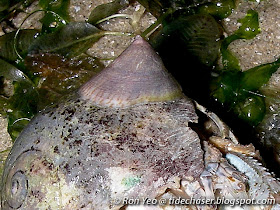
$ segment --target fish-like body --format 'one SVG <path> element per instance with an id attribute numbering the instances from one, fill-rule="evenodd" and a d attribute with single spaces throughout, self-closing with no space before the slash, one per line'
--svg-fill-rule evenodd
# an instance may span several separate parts
<path id="1" fill-rule="evenodd" d="M 207 197 L 215 198 L 217 195 L 232 198 L 248 198 L 253 197 L 246 188 L 246 173 L 242 175 L 242 169 L 234 168 L 222 155 L 217 149 L 207 143 L 203 144 L 198 135 L 188 126 L 190 122 L 194 123 L 198 120 L 193 102 L 183 94 L 180 87 L 168 73 L 164 67 L 160 58 L 146 41 L 138 36 L 128 49 L 110 65 L 99 74 L 82 86 L 79 90 L 57 105 L 45 109 L 34 118 L 17 139 L 6 162 L 2 180 L 1 204 L 3 209 L 118 209 L 143 208 L 151 209 L 178 208 L 170 203 L 158 203 L 160 198 L 170 202 L 174 198 L 179 197 L 200 199 Z M 264 180 L 273 180 L 273 186 L 267 185 L 263 189 L 273 189 L 261 198 L 276 198 L 280 190 L 280 183 L 272 177 Z M 212 204 L 202 207 L 195 205 L 178 207 L 179 209 L 192 208 L 217 209 L 218 205 Z M 238 154 L 227 155 L 230 160 L 238 159 Z M 154 202 L 152 206 L 146 205 L 149 199 Z M 242 167 L 252 167 L 244 163 Z M 258 193 L 258 189 L 249 191 Z M 258 163 L 253 166 L 258 168 Z"/>

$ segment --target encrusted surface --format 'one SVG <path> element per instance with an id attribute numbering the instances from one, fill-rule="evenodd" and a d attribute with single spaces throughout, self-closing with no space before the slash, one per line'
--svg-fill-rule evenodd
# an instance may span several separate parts
<path id="1" fill-rule="evenodd" d="M 69 188 L 66 193 L 60 189 L 58 198 L 65 202 L 64 206 L 68 208 L 89 208 L 94 206 L 98 209 L 105 209 L 111 199 L 136 196 L 154 198 L 165 188 L 179 185 L 173 180 L 177 177 L 181 178 L 186 176 L 193 177 L 199 177 L 204 167 L 203 160 L 203 154 L 197 134 L 188 127 L 186 123 L 198 120 L 192 104 L 188 99 L 181 99 L 176 101 L 151 103 L 136 105 L 126 109 L 117 109 L 96 107 L 83 100 L 70 100 L 37 116 L 24 131 L 13 147 L 12 154 L 8 160 L 4 177 L 8 176 L 9 180 L 6 180 L 4 206 L 13 205 L 12 201 L 18 199 L 17 194 L 11 195 L 11 184 L 15 174 L 21 172 L 28 179 L 27 199 L 21 206 L 36 207 L 31 202 L 55 209 L 56 202 L 50 202 L 52 196 L 51 191 L 56 189 L 55 184 Z M 27 162 L 33 158 L 36 160 L 32 164 Z M 66 197 L 73 192 L 75 192 L 70 198 Z M 28 154 L 30 158 L 22 158 Z M 53 180 L 51 184 L 48 179 Z M 45 174 L 41 170 L 46 170 Z M 41 177 L 37 179 L 32 177 Z"/>

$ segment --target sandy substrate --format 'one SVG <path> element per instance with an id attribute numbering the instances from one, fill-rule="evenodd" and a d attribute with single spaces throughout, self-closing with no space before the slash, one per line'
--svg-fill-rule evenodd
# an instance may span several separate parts
<path id="1" fill-rule="evenodd" d="M 2 170 L 2 166 L 3 168 L 4 161 L 6 158 L 8 154 L 9 149 L 12 145 L 12 142 L 10 137 L 7 131 L 7 120 L 0 115 L 0 151 L 4 151 L 0 153 L 0 173 Z"/>
<path id="2" fill-rule="evenodd" d="M 259 16 L 259 20 L 261 31 L 254 39 L 248 40 L 236 40 L 230 45 L 230 49 L 235 53 L 240 60 L 242 70 L 246 70 L 253 67 L 263 64 L 275 61 L 276 59 L 280 57 L 280 29 L 279 31 L 280 23 L 280 0 L 270 0 L 268 1 L 261 1 L 260 3 L 249 1 L 240 1 L 239 5 L 232 15 L 227 18 L 223 21 L 225 28 L 229 35 L 234 31 L 237 30 L 240 25 L 237 20 L 244 17 L 248 10 L 252 9 L 258 12 Z"/>

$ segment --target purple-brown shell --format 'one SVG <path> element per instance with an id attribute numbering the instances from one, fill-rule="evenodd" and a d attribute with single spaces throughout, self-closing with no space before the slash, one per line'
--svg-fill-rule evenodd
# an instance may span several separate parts
<path id="1" fill-rule="evenodd" d="M 173 78 L 169 74 L 166 70 L 161 59 L 148 43 L 141 36 L 137 36 L 134 41 L 115 61 L 96 76 L 94 77 L 80 88 L 79 93 L 83 99 L 91 100 L 95 104 L 100 106 L 119 107 L 126 107 L 130 105 L 147 102 L 166 101 L 173 100 L 182 96 L 181 88 Z"/>

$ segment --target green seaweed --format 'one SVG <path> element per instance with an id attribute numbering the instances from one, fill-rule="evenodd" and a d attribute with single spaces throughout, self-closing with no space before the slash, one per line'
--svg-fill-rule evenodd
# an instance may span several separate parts
<path id="1" fill-rule="evenodd" d="M 4 11 L 4 10 L 8 9 L 10 4 L 9 5 L 9 0 L 0 0 L 0 12 Z"/>
<path id="2" fill-rule="evenodd" d="M 107 17 L 116 13 L 121 9 L 129 5 L 127 0 L 115 0 L 115 1 L 105 4 L 100 5 L 93 9 L 89 17 L 88 22 L 94 25 L 99 21 Z"/>
<path id="3" fill-rule="evenodd" d="M 150 42 L 155 49 L 161 48 L 162 46 L 169 51 L 169 49 L 164 45 L 173 45 L 175 46 L 180 44 L 187 56 L 191 55 L 196 57 L 200 62 L 206 65 L 211 66 L 216 60 L 218 56 L 221 43 L 220 41 L 221 33 L 221 28 L 212 16 L 208 15 L 196 14 L 198 15 L 191 15 L 186 17 L 180 16 L 176 19 L 169 22 L 165 21 L 161 30 L 157 32 L 157 35 L 151 38 Z M 181 53 L 178 47 L 178 52 L 174 51 L 175 55 Z"/>
<path id="4" fill-rule="evenodd" d="M 221 52 L 223 68 L 224 71 L 233 71 L 231 72 L 239 71 L 241 70 L 239 61 L 236 57 L 228 48 L 229 44 L 233 42 L 233 41 L 239 39 L 234 35 L 232 35 L 223 40 L 222 44 L 221 45 Z"/>
<path id="5" fill-rule="evenodd" d="M 238 22 L 242 24 L 239 28 L 234 34 L 240 38 L 238 39 L 251 39 L 253 38 L 261 32 L 259 25 L 258 14 L 257 12 L 253 10 L 249 10 L 244 18 L 238 20 Z"/>
<path id="6" fill-rule="evenodd" d="M 241 25 L 238 30 L 228 37 L 223 40 L 221 47 L 221 52 L 223 67 L 222 72 L 218 77 L 213 79 L 211 83 L 211 95 L 218 101 L 230 108 L 237 116 L 251 125 L 254 126 L 258 125 L 264 117 L 266 111 L 264 97 L 260 94 L 259 90 L 263 85 L 267 83 L 272 74 L 279 68 L 279 61 L 267 64 L 261 65 L 243 72 L 241 70 L 239 61 L 227 47 L 234 41 L 238 39 L 251 39 L 260 33 L 260 30 L 257 11 L 249 10 L 244 18 L 238 20 Z"/>
<path id="7" fill-rule="evenodd" d="M 50 104 L 55 102 L 64 95 L 77 89 L 91 77 L 101 70 L 103 66 L 98 60 L 88 56 L 83 55 L 72 59 L 68 59 L 60 55 L 50 54 L 39 54 L 37 55 L 27 56 L 23 67 L 31 76 L 27 76 L 24 72 L 13 65 L 1 59 L 0 60 L 0 78 L 4 78 L 13 82 L 13 95 L 8 97 L 5 92 L 1 92 L 0 96 L 1 100 L 0 101 L 1 107 L 0 112 L 8 117 L 8 131 L 14 141 L 21 131 L 29 122 L 36 113 Z"/>
<path id="8" fill-rule="evenodd" d="M 70 1 L 71 0 L 39 0 L 39 4 L 43 9 L 47 11 L 44 16 L 40 21 L 42 22 L 42 28 L 41 32 L 42 34 L 46 33 L 50 33 L 55 31 L 62 26 L 67 24 L 69 22 L 70 18 L 68 12 Z"/>
<path id="9" fill-rule="evenodd" d="M 224 72 L 217 77 L 212 79 L 210 87 L 212 96 L 221 103 L 226 106 L 231 107 L 236 103 L 237 97 L 239 95 L 239 91 L 240 79 L 242 73 L 240 72 Z"/>
<path id="10" fill-rule="evenodd" d="M 238 20 L 238 22 L 242 24 L 237 31 L 236 31 L 231 35 L 224 39 L 222 43 L 221 48 L 222 61 L 224 66 L 224 70 L 235 71 L 240 71 L 240 65 L 238 60 L 227 47 L 234 41 L 238 39 L 251 39 L 255 37 L 256 35 L 260 33 L 260 30 L 258 18 L 258 14 L 257 12 L 253 10 L 249 10 L 244 18 Z"/>
<path id="11" fill-rule="evenodd" d="M 29 83 L 27 82 L 15 82 L 14 85 L 14 94 L 9 100 L 10 104 L 9 105 L 10 110 L 8 113 L 8 131 L 11 136 L 13 140 L 15 140 L 22 130 L 29 122 L 37 112 L 37 108 L 38 98 L 39 96 L 37 91 L 35 87 Z"/>
<path id="12" fill-rule="evenodd" d="M 25 7 L 31 4 L 34 0 L 0 0 L 0 12 L 2 12 L 6 10 L 12 10 L 22 5 Z"/>
<path id="13" fill-rule="evenodd" d="M 23 57 L 27 54 L 28 50 L 28 49 L 31 44 L 35 39 L 38 33 L 38 30 L 30 29 L 26 30 L 20 30 L 16 37 L 16 32 L 12 32 L 4 35 L 0 37 L 0 58 L 10 62 L 15 62 L 19 59 L 18 54 L 19 54 Z"/>
<path id="14" fill-rule="evenodd" d="M 28 124 L 32 117 L 36 114 L 38 110 L 43 108 L 47 105 L 54 102 L 66 92 L 72 91 L 76 89 L 90 77 L 103 67 L 97 60 L 89 57 L 83 58 L 80 55 L 94 42 L 104 35 L 99 29 L 87 23 L 71 23 L 63 27 L 52 33 L 37 37 L 38 30 L 22 30 L 4 35 L 0 37 L 0 67 L 1 101 L 1 113 L 8 117 L 8 131 L 13 140 L 17 137 L 23 128 Z M 3 78 L 13 82 L 13 96 L 7 96 L 3 90 Z M 45 69 L 39 69 L 43 72 L 34 72 L 33 64 L 37 62 L 39 52 L 43 57 Z M 54 55 L 47 61 L 48 56 L 40 53 L 51 53 L 49 52 L 69 56 L 80 56 L 78 58 L 67 61 L 67 58 L 60 58 L 59 55 Z M 64 68 L 59 68 L 54 66 L 53 61 L 56 61 L 55 65 L 61 66 L 66 65 L 66 60 L 69 64 Z M 90 66 L 84 64 L 89 62 Z M 60 70 L 55 70 L 56 67 Z M 45 96 L 49 97 L 46 100 Z"/>
<path id="15" fill-rule="evenodd" d="M 256 91 L 260 89 L 263 85 L 267 83 L 271 77 L 273 73 L 277 71 L 280 66 L 280 61 L 278 58 L 278 60 L 272 63 L 264 64 L 250 69 L 242 73 L 241 84 L 241 88 L 252 91 Z"/>
<path id="16" fill-rule="evenodd" d="M 62 26 L 58 30 L 53 33 L 44 35 L 35 40 L 32 44 L 29 49 L 29 54 L 47 53 L 57 53 L 69 57 L 73 57 L 79 55 L 87 50 L 94 42 L 98 41 L 101 37 L 105 35 L 104 32 L 100 30 L 94 26 L 88 23 L 78 22 L 72 22 L 67 25 Z"/>
<path id="17" fill-rule="evenodd" d="M 164 8 L 165 4 L 164 6 L 165 1 L 157 0 L 138 0 L 139 3 L 144 6 L 147 10 L 148 11 L 154 16 L 158 19 L 159 19 L 161 15 L 162 16 L 165 11 Z"/>
<path id="18" fill-rule="evenodd" d="M 218 19 L 222 19 L 228 17 L 236 7 L 236 0 L 180 0 L 151 0 L 153 1 L 147 0 L 140 0 L 137 2 L 139 2 L 150 12 L 157 18 L 159 18 L 167 11 L 171 9 L 174 13 L 178 13 L 186 15 L 191 14 L 200 14 L 211 15 L 216 18 Z"/>
<path id="19" fill-rule="evenodd" d="M 200 5 L 202 6 L 197 7 L 197 13 L 205 14 L 209 14 L 219 19 L 223 19 L 227 17 L 232 13 L 236 6 L 236 4 L 235 0 L 214 0 L 216 1 L 211 1 L 207 3 Z"/>
<path id="20" fill-rule="evenodd" d="M 254 126 L 258 125 L 263 119 L 266 111 L 266 107 L 264 97 L 260 92 L 259 89 L 268 82 L 272 74 L 277 71 L 280 66 L 279 60 L 275 61 L 275 62 L 258 66 L 243 72 L 239 71 L 225 71 L 216 78 L 212 80 L 210 88 L 212 91 L 212 95 L 216 100 L 230 108 L 235 114 L 243 120 Z"/>
<path id="21" fill-rule="evenodd" d="M 238 100 L 233 109 L 234 113 L 241 119 L 249 123 L 250 125 L 255 126 L 259 124 L 263 119 L 265 115 L 266 109 L 266 107 L 264 97 L 256 95 L 255 96 L 256 93 L 252 94 L 248 94 L 246 98 L 243 100 Z"/>
<path id="22" fill-rule="evenodd" d="M 13 81 L 14 90 L 14 94 L 9 98 L 4 99 L 6 105 L 1 108 L 7 110 L 8 120 L 8 131 L 11 136 L 13 140 L 17 137 L 22 128 L 26 126 L 31 118 L 37 113 L 37 107 L 36 105 L 38 101 L 38 93 L 33 82 L 20 70 L 14 66 L 1 59 L 0 60 L 0 76 L 1 76 L 9 80 Z"/>

